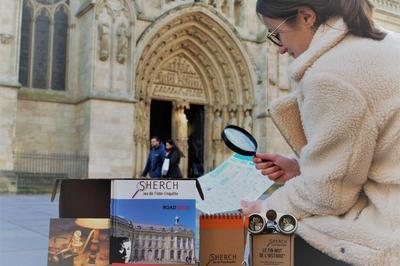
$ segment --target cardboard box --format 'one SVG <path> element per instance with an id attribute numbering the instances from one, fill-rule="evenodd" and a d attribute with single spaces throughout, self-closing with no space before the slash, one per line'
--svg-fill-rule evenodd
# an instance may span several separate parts
<path id="1" fill-rule="evenodd" d="M 59 184 L 60 184 L 59 211 L 59 218 L 110 218 L 111 183 L 111 181 L 116 179 L 58 179 L 55 183 L 52 195 L 52 199 L 53 201 L 57 193 Z M 199 183 L 196 178 L 196 188 L 201 198 L 205 198 L 204 197 Z M 191 179 L 179 179 L 182 180 L 193 180 Z M 147 181 L 152 179 L 143 179 Z"/>
<path id="2" fill-rule="evenodd" d="M 251 252 L 250 261 L 251 261 L 250 265 L 255 266 L 294 266 L 294 235 L 286 235 L 274 233 L 275 234 L 252 234 L 250 237 L 250 244 Z"/>

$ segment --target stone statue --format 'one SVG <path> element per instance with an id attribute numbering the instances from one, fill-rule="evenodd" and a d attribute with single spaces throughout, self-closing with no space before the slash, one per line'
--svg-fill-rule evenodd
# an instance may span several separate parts
<path id="1" fill-rule="evenodd" d="M 221 111 L 217 109 L 215 112 L 214 116 L 212 137 L 213 141 L 217 141 L 221 140 L 222 124 Z"/>
<path id="2" fill-rule="evenodd" d="M 252 132 L 253 124 L 252 118 L 251 116 L 251 112 L 250 110 L 246 110 L 245 112 L 245 116 L 243 122 L 243 128 L 250 133 Z"/>
<path id="3" fill-rule="evenodd" d="M 124 64 L 128 55 L 128 51 L 129 45 L 130 34 L 128 30 L 125 25 L 126 24 L 121 24 L 118 29 L 117 32 L 117 53 L 116 58 L 118 63 L 123 64 Z"/>
<path id="4" fill-rule="evenodd" d="M 100 50 L 99 52 L 101 61 L 105 61 L 108 59 L 110 51 L 110 42 L 109 25 L 106 23 L 100 23 L 98 27 L 98 31 L 100 43 Z"/>
<path id="5" fill-rule="evenodd" d="M 181 107 L 177 108 L 177 114 L 176 119 L 177 117 L 176 124 L 177 128 L 176 129 L 177 135 L 176 135 L 178 140 L 186 140 L 188 136 L 188 126 L 187 128 L 188 121 L 184 112 L 184 107 Z"/>
<path id="6" fill-rule="evenodd" d="M 229 113 L 229 124 L 232 125 L 238 125 L 238 121 L 236 115 L 236 111 L 232 109 L 231 109 Z"/>
<path id="7" fill-rule="evenodd" d="M 138 141 L 142 138 L 143 130 L 143 125 L 144 101 L 140 101 L 139 104 L 138 102 L 135 109 L 136 115 L 135 131 L 134 136 L 136 141 Z"/>

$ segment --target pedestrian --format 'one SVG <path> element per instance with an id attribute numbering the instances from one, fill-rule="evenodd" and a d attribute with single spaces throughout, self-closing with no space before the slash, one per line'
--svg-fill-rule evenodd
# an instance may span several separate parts
<path id="1" fill-rule="evenodd" d="M 151 146 L 147 161 L 144 169 L 141 175 L 141 178 L 145 178 L 148 173 L 151 178 L 160 178 L 161 176 L 161 171 L 162 165 L 166 155 L 165 148 L 164 144 L 163 144 L 158 136 L 155 136 L 151 138 L 150 143 Z"/>
<path id="2" fill-rule="evenodd" d="M 171 139 L 166 141 L 166 158 L 169 159 L 169 166 L 167 174 L 164 176 L 167 178 L 183 178 L 183 176 L 180 169 L 179 164 L 182 157 L 185 157 L 183 153 L 177 145 L 174 140 Z"/>
<path id="3" fill-rule="evenodd" d="M 400 42 L 397 35 L 376 27 L 372 19 L 372 4 L 366 0 L 257 0 L 257 12 L 269 30 L 267 38 L 277 46 L 280 54 L 288 53 L 293 59 L 288 68 L 289 75 L 296 85 L 292 93 L 271 104 L 269 111 L 271 117 L 297 155 L 291 158 L 276 154 L 257 154 L 254 159 L 257 168 L 272 180 L 285 184 L 264 201 L 242 202 L 242 207 L 245 214 L 273 209 L 280 213 L 293 214 L 299 221 L 295 246 L 295 265 L 400 265 L 400 153 Z"/>

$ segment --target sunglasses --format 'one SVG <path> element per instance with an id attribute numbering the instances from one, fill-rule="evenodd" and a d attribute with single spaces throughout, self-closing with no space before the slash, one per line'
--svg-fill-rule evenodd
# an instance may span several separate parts
<path id="1" fill-rule="evenodd" d="M 281 26 L 289 20 L 297 16 L 297 14 L 286 18 L 273 30 L 269 32 L 268 33 L 266 36 L 271 42 L 280 47 L 284 46 L 283 45 L 281 39 L 280 41 L 279 33 L 277 32 Z"/>

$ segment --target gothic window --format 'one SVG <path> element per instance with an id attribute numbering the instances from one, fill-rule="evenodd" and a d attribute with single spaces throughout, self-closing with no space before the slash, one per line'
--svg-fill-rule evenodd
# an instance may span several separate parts
<path id="1" fill-rule="evenodd" d="M 49 39 L 50 23 L 49 14 L 43 9 L 36 18 L 34 33 L 35 38 L 34 41 L 33 52 L 34 50 L 33 59 L 33 83 L 33 87 L 36 88 L 44 89 L 47 87 L 48 67 L 49 43 Z"/>
<path id="2" fill-rule="evenodd" d="M 68 21 L 68 16 L 67 11 L 64 6 L 61 6 L 55 14 L 54 19 L 53 49 L 52 76 L 52 81 L 51 88 L 55 90 L 65 90 L 66 65 L 67 47 Z"/>
<path id="3" fill-rule="evenodd" d="M 68 36 L 69 12 L 68 6 L 70 0 L 23 0 L 21 35 L 20 60 L 19 79 L 22 86 L 30 88 L 59 90 L 62 91 L 66 89 L 66 71 Z"/>
<path id="4" fill-rule="evenodd" d="M 19 79 L 22 86 L 28 86 L 28 77 L 30 54 L 30 42 L 32 34 L 31 31 L 31 23 L 33 16 L 33 9 L 29 2 L 25 0 L 23 3 L 23 12 L 21 33 L 21 37 L 20 60 L 20 68 Z"/>

